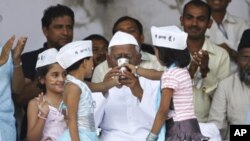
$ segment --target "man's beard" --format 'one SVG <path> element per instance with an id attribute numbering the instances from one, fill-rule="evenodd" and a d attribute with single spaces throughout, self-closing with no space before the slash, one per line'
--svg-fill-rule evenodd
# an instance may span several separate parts
<path id="1" fill-rule="evenodd" d="M 246 84 L 248 86 L 250 86 L 250 68 L 239 68 L 239 72 L 240 80 Z"/>

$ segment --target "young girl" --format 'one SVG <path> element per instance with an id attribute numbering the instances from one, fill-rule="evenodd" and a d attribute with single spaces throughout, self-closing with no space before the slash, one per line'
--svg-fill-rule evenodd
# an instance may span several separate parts
<path id="1" fill-rule="evenodd" d="M 39 141 L 37 140 L 46 141 L 55 141 L 66 129 L 66 122 L 64 121 L 64 117 L 60 110 L 60 106 L 63 98 L 62 94 L 64 89 L 64 82 L 66 77 L 66 73 L 64 69 L 56 62 L 56 56 L 58 52 L 55 48 L 51 48 L 46 50 L 38 55 L 36 67 L 38 80 L 38 86 L 42 92 L 38 97 L 33 99 L 29 102 L 28 109 L 28 126 L 27 139 L 30 141 Z"/>
<path id="2" fill-rule="evenodd" d="M 147 141 L 155 141 L 158 139 L 158 135 L 162 127 L 165 123 L 167 118 L 167 128 L 166 141 L 195 141 L 208 140 L 208 138 L 204 137 L 201 133 L 198 122 L 195 116 L 192 100 L 193 95 L 192 92 L 192 84 L 190 76 L 187 67 L 190 61 L 190 57 L 189 52 L 186 47 L 187 34 L 183 32 L 175 26 L 170 26 L 168 27 L 152 27 L 151 30 L 153 44 L 155 47 L 155 52 L 159 62 L 164 66 L 165 66 L 169 69 L 163 73 L 161 72 L 153 71 L 127 65 L 134 72 L 140 75 L 146 76 L 151 79 L 159 79 L 161 75 L 161 96 L 159 108 L 157 113 L 155 119 L 152 129 L 147 138 Z"/>
<path id="3" fill-rule="evenodd" d="M 98 138 L 96 132 L 94 120 L 94 110 L 95 104 L 92 99 L 91 91 L 84 81 L 84 79 L 92 76 L 93 63 L 92 52 L 92 42 L 87 40 L 85 41 L 76 41 L 68 44 L 61 48 L 57 56 L 57 60 L 60 65 L 66 70 L 68 74 L 65 84 L 65 90 L 63 94 L 64 98 L 64 104 L 66 108 L 67 119 L 68 125 L 68 129 L 64 133 L 59 139 L 59 141 L 98 141 Z M 118 84 L 118 78 L 108 81 L 105 88 L 110 88 Z"/>

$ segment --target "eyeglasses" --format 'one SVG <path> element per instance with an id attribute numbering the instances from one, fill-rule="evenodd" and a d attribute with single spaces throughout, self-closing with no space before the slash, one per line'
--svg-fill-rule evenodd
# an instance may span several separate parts
<path id="1" fill-rule="evenodd" d="M 130 58 L 131 60 L 133 56 L 131 55 L 133 54 L 118 54 L 116 55 L 112 55 L 112 58 L 116 60 L 118 60 L 120 58 L 126 58 L 130 60 Z"/>

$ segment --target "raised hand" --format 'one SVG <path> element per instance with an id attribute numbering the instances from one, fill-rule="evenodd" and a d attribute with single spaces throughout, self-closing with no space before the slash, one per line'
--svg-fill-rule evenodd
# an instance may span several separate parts
<path id="1" fill-rule="evenodd" d="M 43 93 L 39 94 L 39 96 L 35 99 L 37 99 L 37 103 L 39 111 L 39 116 L 42 118 L 47 118 L 49 112 L 49 108 L 48 103 L 44 97 Z"/>
<path id="2" fill-rule="evenodd" d="M 21 62 L 21 58 L 19 57 L 21 57 L 21 53 L 23 52 L 27 39 L 27 37 L 20 37 L 18 40 L 18 41 L 14 49 L 13 50 L 13 54 L 12 58 L 13 56 L 14 65 L 18 65 L 15 63 L 20 63 Z"/>
<path id="3" fill-rule="evenodd" d="M 208 72 L 209 72 L 209 66 L 208 68 L 209 60 L 209 56 L 207 51 L 201 50 L 198 52 L 194 52 L 194 54 L 192 56 L 193 63 L 194 61 L 196 64 L 197 65 L 200 67 L 200 71 L 203 78 L 205 78 L 206 77 Z"/>
<path id="4" fill-rule="evenodd" d="M 5 44 L 3 47 L 0 58 L 0 66 L 6 63 L 8 59 L 9 55 L 10 52 L 14 42 L 15 38 L 15 36 L 12 36 Z"/>

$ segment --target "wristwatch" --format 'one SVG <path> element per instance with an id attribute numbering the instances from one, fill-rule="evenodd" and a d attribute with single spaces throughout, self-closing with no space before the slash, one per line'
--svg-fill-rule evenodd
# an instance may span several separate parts
<path id="1" fill-rule="evenodd" d="M 141 76 L 137 73 L 137 72 L 139 68 L 138 66 L 135 66 L 135 70 L 134 75 L 137 77 Z"/>

